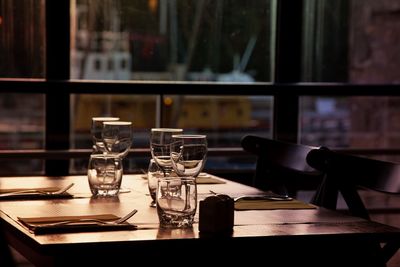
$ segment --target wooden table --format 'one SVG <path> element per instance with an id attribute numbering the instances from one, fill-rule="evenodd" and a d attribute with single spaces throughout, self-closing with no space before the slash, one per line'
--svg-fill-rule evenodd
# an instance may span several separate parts
<path id="1" fill-rule="evenodd" d="M 169 265 L 194 264 L 193 261 L 202 264 L 222 264 L 235 263 L 245 260 L 247 264 L 262 262 L 266 263 L 279 261 L 279 266 L 307 265 L 308 266 L 350 266 L 377 266 L 380 259 L 377 248 L 378 243 L 390 240 L 400 240 L 400 230 L 389 226 L 368 221 L 320 208 L 307 210 L 267 210 L 235 211 L 235 225 L 232 235 L 213 237 L 200 235 L 197 222 L 192 229 L 159 229 L 156 209 L 149 207 L 151 198 L 148 194 L 147 181 L 140 175 L 124 175 L 122 188 L 129 189 L 130 193 L 121 193 L 118 198 L 95 199 L 91 198 L 86 176 L 50 177 L 0 177 L 1 188 L 29 187 L 62 186 L 74 181 L 75 186 L 69 190 L 75 197 L 71 199 L 0 201 L 1 218 L 4 223 L 5 233 L 10 245 L 37 266 L 78 266 L 87 262 L 91 266 L 124 264 L 128 266 L 134 266 L 136 262 L 147 262 L 153 266 L 157 262 Z M 123 231 L 89 232 L 35 235 L 18 223 L 17 217 L 32 217 L 58 215 L 82 215 L 104 213 L 111 213 L 122 216 L 135 208 L 140 211 L 128 221 L 139 226 L 139 230 Z M 258 189 L 229 181 L 224 184 L 205 184 L 198 185 L 199 200 L 210 195 L 210 190 L 231 195 L 258 193 Z M 321 264 L 320 257 L 326 258 Z"/>

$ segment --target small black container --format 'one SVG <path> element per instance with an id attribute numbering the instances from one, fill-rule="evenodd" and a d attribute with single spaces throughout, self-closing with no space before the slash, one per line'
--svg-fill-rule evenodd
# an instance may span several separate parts
<path id="1" fill-rule="evenodd" d="M 227 234 L 231 234 L 233 230 L 234 220 L 234 202 L 232 198 L 227 195 L 220 194 L 208 197 L 201 201 L 200 200 L 199 217 L 199 230 L 201 234 L 219 234 L 223 235 Z"/>

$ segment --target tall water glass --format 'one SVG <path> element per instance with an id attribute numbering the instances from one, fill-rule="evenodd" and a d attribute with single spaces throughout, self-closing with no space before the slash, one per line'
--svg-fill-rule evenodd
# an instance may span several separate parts
<path id="1" fill-rule="evenodd" d="M 165 177 L 170 175 L 172 169 L 172 165 L 170 157 L 170 146 L 172 135 L 179 134 L 183 133 L 183 129 L 177 128 L 151 128 L 150 144 L 150 148 L 152 157 L 163 172 Z"/>
<path id="2" fill-rule="evenodd" d="M 102 137 L 103 126 L 103 122 L 110 121 L 117 121 L 120 119 L 117 117 L 93 117 L 92 119 L 91 130 L 91 134 L 93 142 L 93 152 L 96 153 L 105 153 L 106 151 Z"/>
<path id="3" fill-rule="evenodd" d="M 204 167 L 206 161 L 207 151 L 207 140 L 206 135 L 190 135 L 183 134 L 179 135 L 173 135 L 171 139 L 172 141 L 170 147 L 172 165 L 174 170 L 178 176 L 190 176 L 197 177 Z"/>

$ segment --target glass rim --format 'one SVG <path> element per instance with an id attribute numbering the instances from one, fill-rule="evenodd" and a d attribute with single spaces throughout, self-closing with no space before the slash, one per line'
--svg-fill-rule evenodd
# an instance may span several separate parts
<path id="1" fill-rule="evenodd" d="M 181 128 L 151 128 L 151 132 L 183 132 L 183 129 Z"/>
<path id="2" fill-rule="evenodd" d="M 118 117 L 92 117 L 92 121 L 118 121 L 121 119 Z"/>
<path id="3" fill-rule="evenodd" d="M 176 135 L 172 135 L 172 138 L 176 138 L 189 139 L 189 138 L 196 139 L 201 139 L 206 138 L 206 135 L 194 134 L 178 134 Z"/>
<path id="4" fill-rule="evenodd" d="M 103 154 L 105 153 L 101 154 L 100 153 L 98 154 L 92 154 L 91 153 L 90 158 L 97 158 L 95 159 L 100 158 L 109 159 L 113 159 L 115 158 L 120 159 L 120 156 L 116 153 L 109 153 Z"/>
<path id="5" fill-rule="evenodd" d="M 165 177 L 160 177 L 157 179 L 165 181 L 171 180 L 169 181 L 181 180 L 196 181 L 196 177 L 192 176 L 176 176 L 170 177 L 172 176 L 169 176 Z"/>
<path id="6" fill-rule="evenodd" d="M 126 121 L 104 121 L 103 124 L 106 125 L 132 125 L 132 122 Z"/>

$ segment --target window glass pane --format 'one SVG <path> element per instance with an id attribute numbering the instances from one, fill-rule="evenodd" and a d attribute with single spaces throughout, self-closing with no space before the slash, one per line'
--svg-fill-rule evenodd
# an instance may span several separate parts
<path id="1" fill-rule="evenodd" d="M 0 0 L 0 78 L 44 78 L 44 37 L 45 33 L 44 20 L 44 1 L 40 0 L 21 1 L 9 0 Z"/>
<path id="2" fill-rule="evenodd" d="M 347 82 L 361 84 L 400 83 L 400 49 L 398 42 L 400 35 L 400 15 L 398 11 L 400 5 L 398 0 L 390 0 L 379 2 L 372 0 L 345 0 L 329 1 L 308 0 L 304 2 L 303 59 L 303 71 L 302 80 L 308 82 Z"/>
<path id="3" fill-rule="evenodd" d="M 301 97 L 300 108 L 300 133 L 301 143 L 318 146 L 324 145 L 330 147 L 348 147 L 352 145 L 351 136 L 353 132 L 354 121 L 363 113 L 359 112 L 357 117 L 355 111 L 353 119 L 351 110 L 352 104 L 357 104 L 352 98 L 318 97 Z"/>
<path id="4" fill-rule="evenodd" d="M 400 148 L 400 103 L 400 97 L 369 97 L 360 96 L 356 97 L 301 97 L 301 142 L 314 145 L 325 145 L 331 147 L 343 147 L 381 149 Z"/>
<path id="5" fill-rule="evenodd" d="M 44 63 L 44 38 L 45 34 L 44 19 L 44 0 L 21 1 L 9 0 L 0 0 L 0 78 L 44 78 L 45 74 Z M 13 94 L 5 93 L 0 95 L 0 150 L 39 149 L 44 149 L 44 96 L 41 94 Z M 43 160 L 15 159 L 2 159 L 0 162 L 0 175 L 42 174 L 43 169 Z"/>
<path id="6" fill-rule="evenodd" d="M 400 36 L 400 13 L 398 12 L 400 7 L 400 2 L 396 0 L 389 0 L 383 1 L 378 4 L 374 1 L 370 0 L 353 0 L 350 6 L 349 27 L 349 80 L 353 83 L 400 83 L 400 48 L 398 44 Z"/>
<path id="7" fill-rule="evenodd" d="M 134 136 L 134 147 L 148 147 L 148 140 L 142 140 L 144 132 L 148 133 L 150 128 L 154 127 L 156 117 L 155 113 L 156 109 L 156 96 L 130 95 L 97 95 L 75 94 L 71 96 L 74 104 L 74 112 L 72 118 L 73 124 L 72 128 L 75 136 L 73 146 L 75 148 L 92 148 L 92 140 L 90 132 L 92 117 L 103 117 L 108 116 L 119 117 L 120 120 L 129 121 L 133 123 L 135 133 Z"/>
<path id="8" fill-rule="evenodd" d="M 222 97 L 183 96 L 170 95 L 164 97 L 161 104 L 165 110 L 164 117 L 160 119 L 166 127 L 183 127 L 186 133 L 198 133 L 207 134 L 208 141 L 210 147 L 240 147 L 240 140 L 245 132 L 267 136 L 272 136 L 271 128 L 272 120 L 272 97 L 227 96 Z M 73 148 L 91 149 L 92 143 L 90 132 L 91 117 L 116 116 L 123 120 L 133 121 L 134 135 L 132 148 L 149 148 L 149 130 L 156 126 L 157 96 L 119 95 L 90 95 L 80 94 L 72 96 L 72 103 L 74 103 L 73 128 Z M 228 164 L 243 168 L 243 164 L 249 164 L 242 159 L 236 162 L 234 158 L 228 159 L 224 157 L 208 158 L 207 168 L 227 168 Z M 149 156 L 141 158 L 128 158 L 124 165 L 128 171 L 136 171 L 147 168 Z M 87 170 L 87 159 L 78 159 L 73 162 L 72 172 L 81 173 Z"/>
<path id="9" fill-rule="evenodd" d="M 72 7 L 72 18 L 71 77 L 75 79 L 103 79 L 148 80 L 227 81 L 240 82 L 271 81 L 271 52 L 273 48 L 271 44 L 274 39 L 273 22 L 274 17 L 271 7 L 275 0 L 255 0 L 251 1 L 229 0 L 206 1 L 202 0 L 140 0 L 136 1 L 124 0 L 111 1 L 105 0 L 77 0 Z"/>
<path id="10" fill-rule="evenodd" d="M 396 0 L 382 1 L 378 3 L 372 0 L 352 0 L 322 1 L 306 0 L 304 14 L 303 81 L 312 82 L 348 82 L 354 84 L 397 84 L 400 80 L 400 47 L 398 43 L 400 36 L 400 2 Z M 399 97 L 302 97 L 300 114 L 301 125 L 300 134 L 301 142 L 316 145 L 325 145 L 333 147 L 374 148 L 398 148 L 400 144 L 398 136 L 400 131 L 399 122 Z"/>
<path id="11" fill-rule="evenodd" d="M 100 95 L 74 94 L 71 98 L 71 102 L 73 106 L 73 113 L 71 118 L 72 124 L 72 148 L 85 149 L 91 149 L 93 145 L 90 130 L 92 117 L 98 117 L 111 116 L 118 117 L 122 120 L 127 121 L 131 121 L 133 125 L 134 131 L 132 148 L 149 148 L 149 137 L 150 129 L 156 125 L 156 106 L 157 96 L 129 95 Z M 148 158 L 142 159 L 135 157 L 124 161 L 124 168 L 127 170 L 137 170 L 142 168 L 148 164 Z M 73 161 L 71 172 L 86 172 L 87 168 L 87 159 L 79 159 Z"/>
<path id="12" fill-rule="evenodd" d="M 272 97 L 230 96 L 182 96 L 173 95 L 164 97 L 163 102 L 165 109 L 165 120 L 166 124 L 182 128 L 189 133 L 198 133 L 207 134 L 209 147 L 236 147 L 240 146 L 240 141 L 244 133 L 250 133 L 262 135 L 272 136 L 272 131 L 271 127 L 272 121 Z"/>
<path id="13" fill-rule="evenodd" d="M 72 5 L 71 36 L 71 79 L 177 81 L 196 82 L 200 81 L 241 83 L 268 82 L 272 80 L 273 72 L 273 55 L 275 35 L 275 0 L 256 0 L 252 1 L 228 0 L 205 1 L 201 0 L 142 0 L 132 1 L 126 0 L 108 1 L 75 0 Z M 156 97 L 152 97 L 150 105 L 146 97 L 124 98 L 124 108 L 133 114 L 136 109 L 145 108 L 131 117 L 135 130 L 134 147 L 148 148 L 148 135 L 150 128 L 160 125 L 167 127 L 182 127 L 188 132 L 206 133 L 209 139 L 210 147 L 240 147 L 240 137 L 247 133 L 256 133 L 271 136 L 272 99 L 268 97 L 252 97 L 230 96 L 220 97 L 178 96 L 164 96 L 157 107 Z M 87 135 L 91 117 L 110 114 L 116 116 L 120 108 L 115 108 L 114 112 L 110 112 L 110 106 L 114 107 L 114 101 L 103 97 L 102 104 L 94 104 L 94 96 L 76 95 L 74 99 L 74 118 L 79 118 L 80 123 L 74 121 L 75 147 L 87 148 L 92 145 Z M 229 159 L 221 158 L 219 166 L 225 165 Z M 81 138 L 86 134 L 86 142 Z"/>
<path id="14" fill-rule="evenodd" d="M 211 148 L 224 147 L 240 147 L 241 138 L 246 134 L 252 134 L 272 137 L 272 108 L 273 98 L 265 96 L 186 96 L 170 95 L 163 98 L 163 102 L 165 113 L 163 119 L 168 126 L 183 128 L 185 133 L 198 133 L 207 135 L 208 146 Z M 216 170 L 220 171 L 225 170 L 244 170 L 254 168 L 254 162 L 249 162 L 249 159 L 234 155 L 227 157 L 225 152 L 225 156 L 220 156 L 208 157 L 205 168 L 212 171 Z"/>
<path id="15" fill-rule="evenodd" d="M 38 149 L 43 149 L 44 147 L 44 96 L 40 94 L 0 94 L 0 150 Z M 43 170 L 43 162 L 40 160 L 13 160 L 0 160 L 0 175 L 14 175 L 30 173 L 35 173 L 40 174 Z"/>

